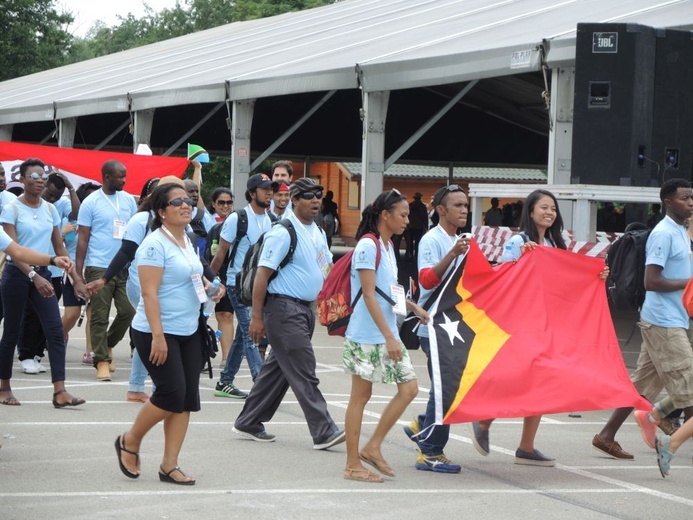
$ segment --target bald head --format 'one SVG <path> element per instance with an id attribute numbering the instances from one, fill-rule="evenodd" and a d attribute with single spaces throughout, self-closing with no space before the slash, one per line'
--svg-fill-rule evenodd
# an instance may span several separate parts
<path id="1" fill-rule="evenodd" d="M 103 184 L 102 188 L 104 193 L 111 194 L 122 190 L 124 186 L 127 172 L 124 164 L 115 160 L 108 160 L 102 166 L 102 178 Z"/>

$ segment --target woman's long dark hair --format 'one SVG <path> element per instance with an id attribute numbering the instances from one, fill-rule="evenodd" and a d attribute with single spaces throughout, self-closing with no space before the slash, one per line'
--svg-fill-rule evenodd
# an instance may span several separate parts
<path id="1" fill-rule="evenodd" d="M 371 233 L 378 237 L 380 236 L 377 226 L 382 210 L 390 211 L 394 205 L 406 199 L 399 191 L 394 189 L 389 191 L 381 193 L 372 204 L 368 205 L 363 211 L 360 223 L 356 233 L 356 240 L 359 240 L 364 234 Z"/>
<path id="2" fill-rule="evenodd" d="M 548 238 L 554 247 L 561 249 L 568 249 L 562 236 L 563 222 L 557 201 L 554 195 L 548 190 L 538 189 L 529 194 L 523 206 L 520 224 L 520 230 L 528 236 L 529 240 L 541 245 L 544 243 L 544 238 Z M 540 237 L 535 223 L 532 218 L 532 213 L 537 202 L 546 195 L 551 198 L 556 208 L 556 217 L 551 227 L 548 229 L 545 237 Z"/>
<path id="3" fill-rule="evenodd" d="M 153 231 L 161 227 L 163 223 L 159 211 L 165 210 L 168 206 L 169 194 L 173 189 L 180 189 L 184 191 L 186 190 L 178 184 L 174 183 L 170 183 L 158 186 L 152 191 L 149 197 L 151 205 L 151 209 L 154 213 L 151 229 Z"/>

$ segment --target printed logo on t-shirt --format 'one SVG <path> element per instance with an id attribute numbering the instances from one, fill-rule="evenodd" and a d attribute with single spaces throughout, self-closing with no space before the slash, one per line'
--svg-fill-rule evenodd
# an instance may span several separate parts
<path id="1" fill-rule="evenodd" d="M 274 251 L 271 249 L 265 249 L 263 253 L 263 259 L 270 260 L 273 256 L 274 255 Z"/>
<path id="2" fill-rule="evenodd" d="M 146 251 L 145 254 L 146 257 L 149 258 L 149 259 L 154 258 L 156 252 L 154 247 L 153 246 L 149 246 Z"/>
<path id="3" fill-rule="evenodd" d="M 359 259 L 358 257 L 359 262 L 364 262 L 366 259 L 366 252 L 363 250 L 362 249 L 359 253 Z"/>
<path id="4" fill-rule="evenodd" d="M 662 258 L 663 256 L 661 247 L 659 247 L 653 252 L 653 256 L 656 258 Z"/>
<path id="5" fill-rule="evenodd" d="M 433 253 L 430 248 L 429 250 L 428 247 L 424 252 L 424 257 L 425 261 L 429 263 L 433 261 Z"/>

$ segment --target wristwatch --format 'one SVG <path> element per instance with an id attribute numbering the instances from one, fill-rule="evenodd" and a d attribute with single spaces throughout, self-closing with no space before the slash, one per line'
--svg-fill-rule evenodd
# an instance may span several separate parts
<path id="1" fill-rule="evenodd" d="M 28 273 L 27 277 L 28 275 L 29 280 L 33 282 L 34 277 L 37 275 L 36 271 L 32 270 Z"/>

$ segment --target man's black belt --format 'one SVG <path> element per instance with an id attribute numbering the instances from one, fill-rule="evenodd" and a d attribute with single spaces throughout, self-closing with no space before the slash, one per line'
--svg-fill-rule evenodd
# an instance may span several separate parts
<path id="1" fill-rule="evenodd" d="M 312 301 L 308 301 L 293 297 L 287 295 L 279 294 L 268 293 L 267 298 L 282 299 L 287 299 L 305 306 L 308 307 L 312 306 L 313 302 Z"/>

